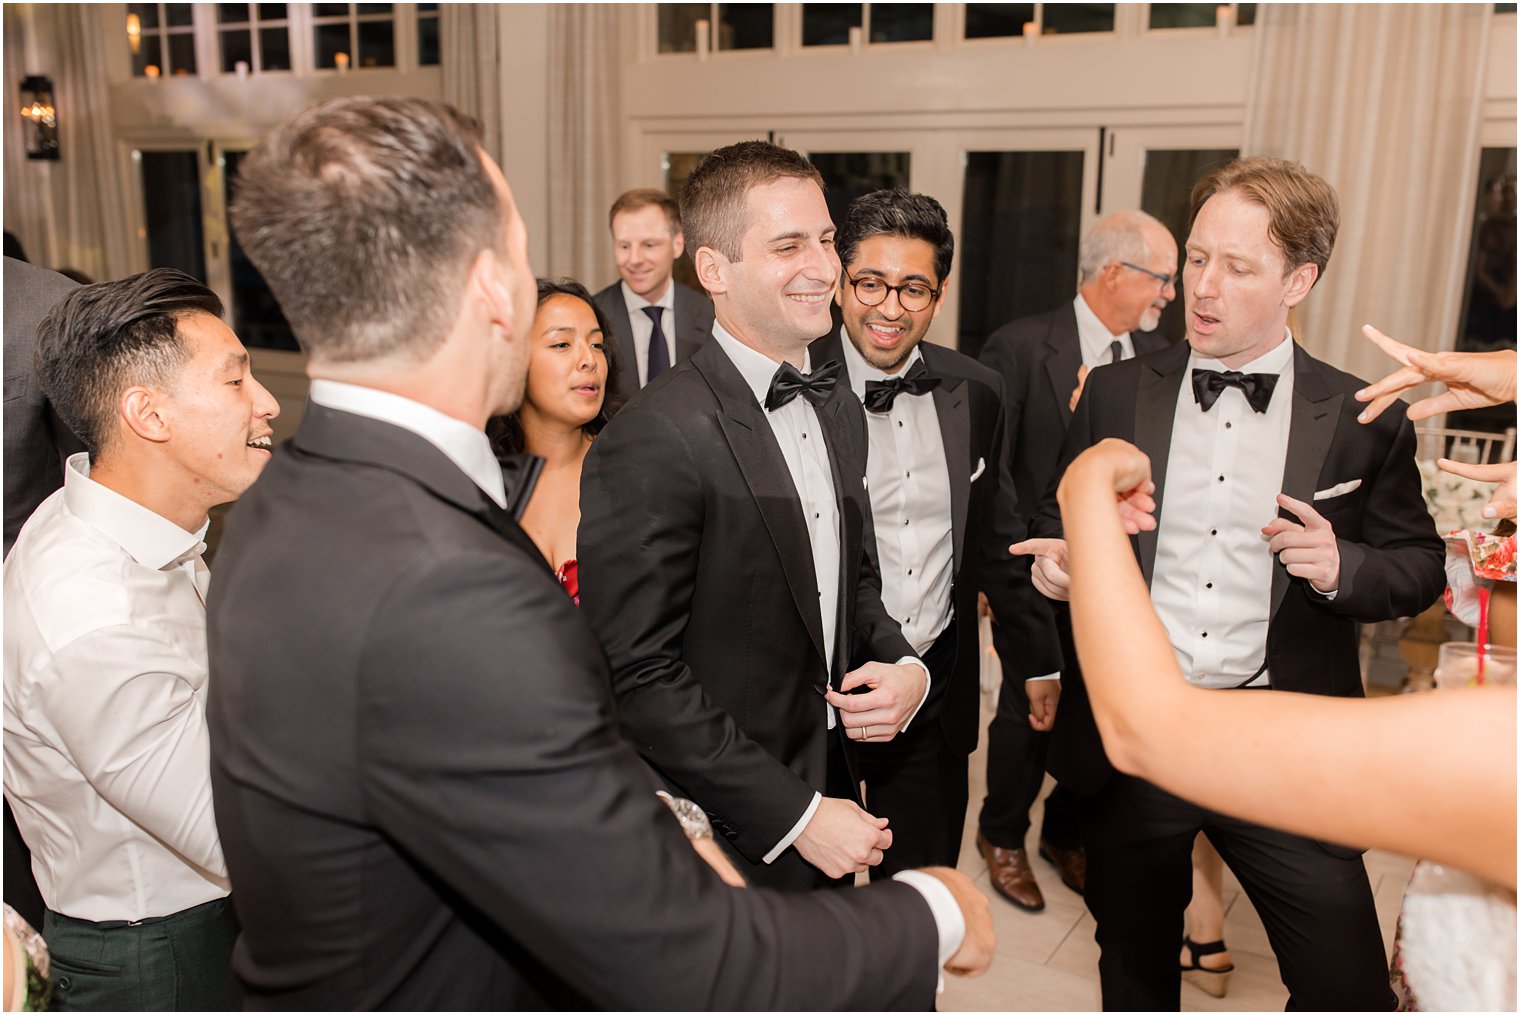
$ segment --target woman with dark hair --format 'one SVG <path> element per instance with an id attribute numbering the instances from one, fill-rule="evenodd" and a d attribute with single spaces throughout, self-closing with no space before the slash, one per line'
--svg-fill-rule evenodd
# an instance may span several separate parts
<path id="1" fill-rule="evenodd" d="M 530 339 L 531 349 L 523 403 L 514 415 L 493 418 L 490 433 L 499 456 L 526 451 L 546 459 L 544 468 L 521 520 L 522 527 L 538 547 L 571 597 L 579 602 L 575 555 L 576 535 L 580 517 L 579 496 L 582 465 L 591 442 L 620 404 L 611 393 L 617 390 L 617 362 L 611 328 L 585 288 L 571 279 L 539 279 L 537 310 Z"/>

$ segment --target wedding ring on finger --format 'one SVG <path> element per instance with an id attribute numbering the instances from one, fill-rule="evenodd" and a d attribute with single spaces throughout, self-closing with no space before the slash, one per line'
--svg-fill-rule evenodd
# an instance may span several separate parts
<path id="1" fill-rule="evenodd" d="M 869 729 L 870 731 L 870 725 L 864 727 L 862 731 L 862 741 L 870 739 Z"/>

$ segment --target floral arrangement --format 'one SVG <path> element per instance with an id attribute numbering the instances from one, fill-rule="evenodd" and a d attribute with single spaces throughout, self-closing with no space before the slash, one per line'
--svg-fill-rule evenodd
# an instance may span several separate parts
<path id="1" fill-rule="evenodd" d="M 1482 517 L 1481 510 L 1491 497 L 1496 484 L 1480 482 L 1441 471 L 1433 460 L 1419 459 L 1417 464 L 1421 478 L 1426 505 L 1439 531 L 1444 533 L 1459 529 L 1476 530 L 1491 527 L 1491 522 Z"/>

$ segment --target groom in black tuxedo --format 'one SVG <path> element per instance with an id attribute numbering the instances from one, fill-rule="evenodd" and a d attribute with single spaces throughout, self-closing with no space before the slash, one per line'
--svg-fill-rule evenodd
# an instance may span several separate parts
<path id="1" fill-rule="evenodd" d="M 852 394 L 836 384 L 840 364 L 811 362 L 807 344 L 827 330 L 840 267 L 820 175 L 800 154 L 762 142 L 744 142 L 713 152 L 689 178 L 682 195 L 682 215 L 699 279 L 715 302 L 714 340 L 640 392 L 598 438 L 584 463 L 578 550 L 583 607 L 608 654 L 624 732 L 661 776 L 705 809 L 753 883 L 790 889 L 811 888 L 877 865 L 894 840 L 890 827 L 860 807 L 853 740 L 890 740 L 911 722 L 929 690 L 928 673 L 882 605 L 877 578 L 863 549 L 869 506 L 862 483 L 865 449 L 851 433 Z"/>
<path id="2" fill-rule="evenodd" d="M 1183 278 L 1188 343 L 1093 372 L 1066 433 L 1060 472 L 1084 449 L 1110 436 L 1134 443 L 1152 459 L 1158 527 L 1132 540 L 1153 599 L 1188 681 L 1226 693 L 1298 692 L 1359 698 L 1362 694 L 1356 624 L 1418 614 L 1443 588 L 1442 546 L 1421 497 L 1412 425 L 1399 413 L 1359 426 L 1353 393 L 1366 383 L 1310 356 L 1294 342 L 1285 321 L 1326 269 L 1338 226 L 1338 203 L 1332 187 L 1293 162 L 1255 157 L 1231 163 L 1196 184 Z M 1089 798 L 1084 814 L 1088 905 L 1096 920 L 1104 1007 L 1113 1010 L 1174 1010 L 1179 1006 L 1178 943 L 1191 888 L 1190 855 L 1196 833 L 1202 829 L 1240 881 L 1262 918 L 1294 1010 L 1387 1010 L 1394 1006 L 1380 930 L 1360 850 L 1268 829 L 1196 807 L 1142 780 L 1115 772 L 1104 754 L 1077 668 L 1070 665 L 1048 764 L 1061 784 Z M 1035 539 L 1019 548 L 1038 554 L 1034 580 L 1049 596 L 1065 598 L 1064 541 Z M 1036 529 L 1059 532 L 1059 512 L 1051 490 Z"/>

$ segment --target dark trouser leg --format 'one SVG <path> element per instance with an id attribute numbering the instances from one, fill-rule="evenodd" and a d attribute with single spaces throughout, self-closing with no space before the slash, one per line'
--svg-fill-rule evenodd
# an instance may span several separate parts
<path id="1" fill-rule="evenodd" d="M 1213 814 L 1204 830 L 1241 884 L 1261 918 L 1290 996 L 1288 1010 L 1393 1010 L 1396 1000 L 1388 980 L 1388 964 L 1366 868 L 1359 852 Z"/>
<path id="2" fill-rule="evenodd" d="M 899 871 L 928 866 L 955 866 L 958 860 L 968 800 L 968 761 L 948 750 L 937 722 L 916 720 L 907 731 L 888 743 L 861 743 L 857 755 L 866 788 L 865 807 L 872 815 L 887 818 L 894 839 L 881 864 L 871 869 L 871 880 L 887 878 Z"/>
<path id="3" fill-rule="evenodd" d="M 1030 823 L 1029 814 L 1042 786 L 1050 733 L 1035 730 L 1028 724 L 1029 704 L 1023 680 L 1004 678 L 996 713 L 988 727 L 987 792 L 979 815 L 979 830 L 993 845 L 1009 849 L 1023 849 Z M 1073 834 L 1070 839 L 1056 844 L 1066 847 L 1075 847 L 1080 842 Z M 1050 813 L 1047 808 L 1047 831 L 1050 831 Z"/>
<path id="4" fill-rule="evenodd" d="M 35 929 L 41 929 L 45 907 L 31 869 L 29 850 L 21 836 L 7 799 L 3 806 L 4 833 L 3 844 L 3 868 L 4 900 Z"/>

